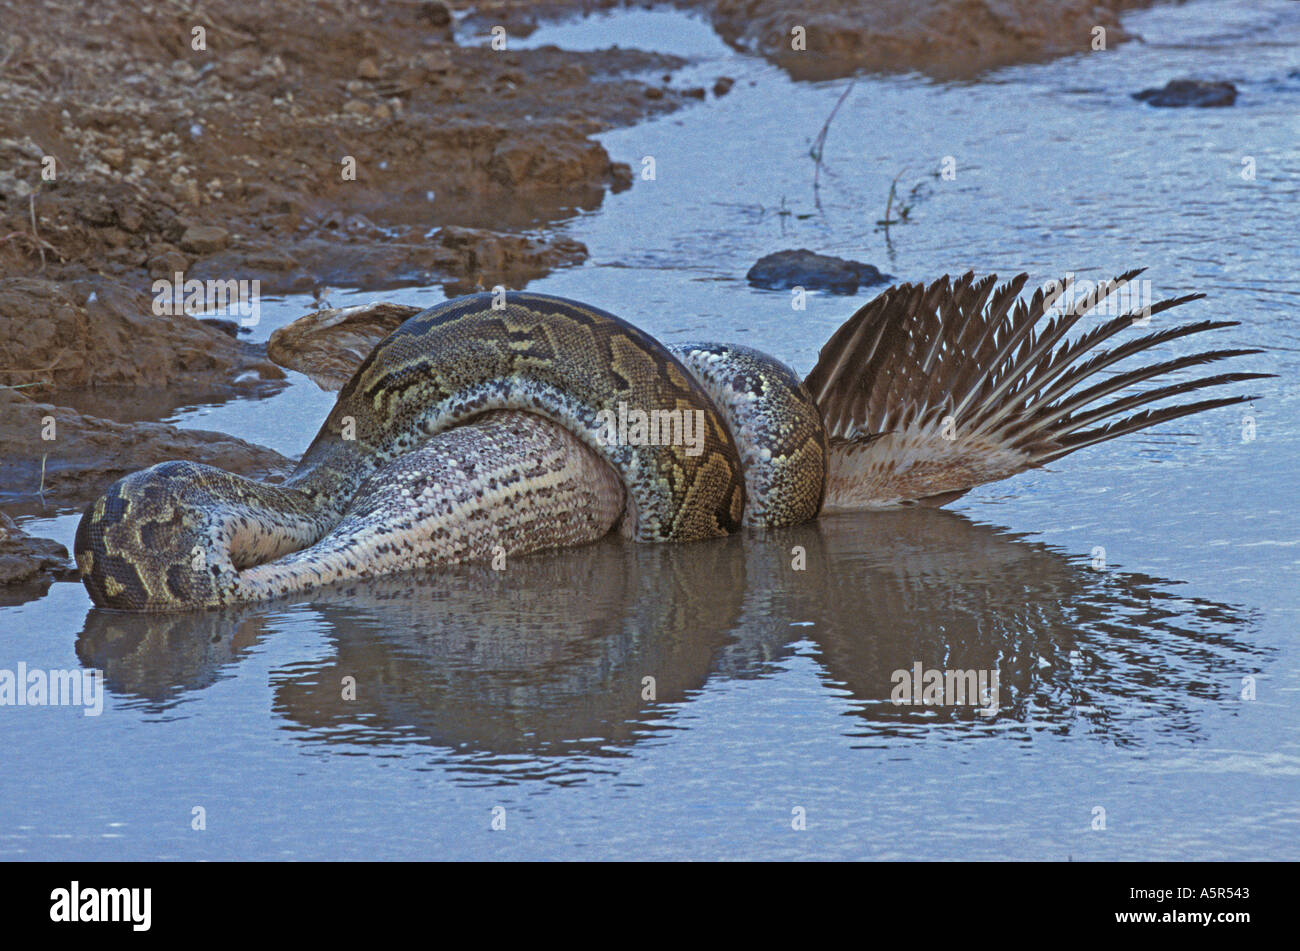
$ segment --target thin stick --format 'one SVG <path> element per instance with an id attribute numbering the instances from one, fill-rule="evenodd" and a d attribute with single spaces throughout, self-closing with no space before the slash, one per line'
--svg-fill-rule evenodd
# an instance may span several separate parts
<path id="1" fill-rule="evenodd" d="M 892 205 L 896 192 L 896 187 L 898 180 L 907 172 L 905 167 L 892 181 L 887 200 L 887 205 L 884 219 L 877 222 L 878 225 L 883 225 L 887 233 L 890 225 L 892 222 L 890 217 L 891 213 Z"/>
<path id="2" fill-rule="evenodd" d="M 820 169 L 823 161 L 824 149 L 830 126 L 837 113 L 849 94 L 855 86 L 857 81 L 856 76 L 846 87 L 828 116 L 809 150 L 809 155 L 815 159 L 814 188 L 814 195 L 818 197 Z M 818 198 L 818 208 L 820 206 Z"/>
<path id="3" fill-rule="evenodd" d="M 30 213 L 32 232 L 37 244 L 41 260 L 41 271 L 43 272 L 46 267 L 46 262 L 44 246 L 37 229 L 35 207 L 35 192 L 32 192 L 29 197 L 30 201 Z"/>

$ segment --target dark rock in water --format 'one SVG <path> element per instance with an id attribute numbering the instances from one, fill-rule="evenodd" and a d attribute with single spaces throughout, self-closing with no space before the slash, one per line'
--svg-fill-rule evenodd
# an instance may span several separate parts
<path id="1" fill-rule="evenodd" d="M 747 280 L 753 286 L 775 290 L 788 289 L 798 286 L 808 289 L 820 289 L 839 294 L 855 294 L 859 287 L 885 283 L 892 278 L 868 264 L 815 253 L 806 249 L 785 250 L 764 256 L 747 272 Z"/>
<path id="2" fill-rule="evenodd" d="M 1236 102 L 1237 90 L 1233 83 L 1185 79 L 1169 81 L 1164 87 L 1157 89 L 1153 88 L 1132 94 L 1133 98 L 1157 107 L 1222 107 L 1231 106 Z"/>
<path id="3" fill-rule="evenodd" d="M 240 331 L 240 326 L 238 322 L 233 320 L 222 318 L 200 318 L 201 322 L 205 323 L 218 329 L 232 338 L 237 338 Z"/>

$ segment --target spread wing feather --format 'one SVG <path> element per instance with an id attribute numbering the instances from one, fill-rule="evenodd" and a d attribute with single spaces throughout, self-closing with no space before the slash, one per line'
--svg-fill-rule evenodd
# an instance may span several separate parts
<path id="1" fill-rule="evenodd" d="M 1020 297 L 1028 278 L 1024 273 L 999 286 L 995 275 L 943 277 L 929 285 L 905 284 L 891 287 L 866 304 L 832 335 L 805 381 L 827 423 L 831 449 L 831 470 L 825 510 L 832 511 L 916 501 L 943 504 L 979 484 L 1000 479 L 1059 458 L 1078 449 L 1188 415 L 1253 399 L 1242 394 L 1152 408 L 1148 404 L 1209 388 L 1272 376 L 1264 373 L 1218 373 L 1122 393 L 1149 380 L 1260 351 L 1254 348 L 1209 350 L 1104 375 L 1109 367 L 1178 339 L 1237 325 L 1236 321 L 1210 320 L 1155 330 L 1103 349 L 1105 343 L 1157 314 L 1205 296 L 1197 293 L 1168 299 L 1108 319 L 1071 340 L 1067 337 L 1082 319 L 1143 273 L 1139 268 L 1105 281 L 1067 308 L 1058 306 L 1071 283 L 1059 282 L 1052 293 L 1039 288 L 1027 301 Z"/>

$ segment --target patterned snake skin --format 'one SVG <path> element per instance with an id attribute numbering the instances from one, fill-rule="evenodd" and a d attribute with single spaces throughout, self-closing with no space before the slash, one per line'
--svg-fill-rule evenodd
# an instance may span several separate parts
<path id="1" fill-rule="evenodd" d="M 615 527 L 637 541 L 686 541 L 730 534 L 743 524 L 783 527 L 817 517 L 827 480 L 827 436 L 820 412 L 796 374 L 769 356 L 738 346 L 703 344 L 669 348 L 610 313 L 560 297 L 513 292 L 498 298 L 486 293 L 448 301 L 413 316 L 375 347 L 346 387 L 294 473 L 281 486 L 257 483 L 207 466 L 168 462 L 125 477 L 88 507 L 76 532 L 75 557 L 92 600 L 99 606 L 139 611 L 180 610 L 260 600 L 340 580 L 594 541 Z"/>

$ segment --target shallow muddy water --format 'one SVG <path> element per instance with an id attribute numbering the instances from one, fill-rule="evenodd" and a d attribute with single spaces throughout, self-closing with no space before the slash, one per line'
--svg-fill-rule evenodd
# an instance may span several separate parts
<path id="1" fill-rule="evenodd" d="M 1236 367 L 1280 374 L 1245 389 L 1261 398 L 1078 452 L 1044 470 L 976 490 L 948 508 L 833 517 L 796 529 L 676 547 L 638 547 L 615 541 L 515 560 L 505 573 L 474 567 L 360 585 L 237 612 L 146 619 L 94 610 L 80 586 L 57 583 L 44 599 L 0 610 L 0 669 L 103 669 L 108 694 L 100 717 L 67 708 L 6 708 L 0 779 L 0 855 L 9 858 L 578 858 L 747 857 L 1129 859 L 1300 858 L 1300 645 L 1297 347 L 1300 76 L 1300 8 L 1275 1 L 1194 3 L 1133 14 L 1124 21 L 1148 42 L 953 84 L 908 77 L 859 78 L 829 129 L 817 197 L 808 148 L 848 81 L 801 85 L 765 62 L 731 53 L 701 22 L 679 13 L 625 14 L 541 28 L 527 44 L 644 46 L 698 58 L 672 84 L 709 87 L 722 74 L 737 80 L 730 94 L 601 138 L 615 159 L 656 174 L 561 227 L 591 248 L 590 262 L 529 285 L 608 308 L 669 342 L 701 337 L 750 343 L 808 371 L 822 343 L 868 296 L 809 295 L 806 311 L 793 311 L 789 293 L 749 289 L 743 274 L 762 253 L 799 246 L 867 261 L 905 281 L 974 269 L 1044 281 L 1068 271 L 1093 280 L 1145 265 L 1156 298 L 1201 290 L 1210 296 L 1155 319 L 1236 318 L 1242 326 L 1164 348 L 1166 357 L 1200 346 L 1267 348 Z M 185 408 L 168 418 L 184 426 L 219 429 L 295 456 L 306 447 L 334 399 L 300 377 L 270 399 Z M 894 705 L 893 673 L 916 667 L 997 671 L 996 707 Z M 1149 109 L 1128 94 L 1183 75 L 1234 80 L 1241 96 L 1231 109 Z M 878 230 L 891 182 L 919 187 L 908 223 Z M 70 546 L 78 514 L 50 511 L 23 523 Z M 309 306 L 297 299 L 264 304 L 258 340 Z M 438 288 L 386 292 L 386 299 L 431 304 L 443 297 Z M 335 306 L 377 295 L 335 292 Z M 956 178 L 933 176 L 950 155 Z"/>

